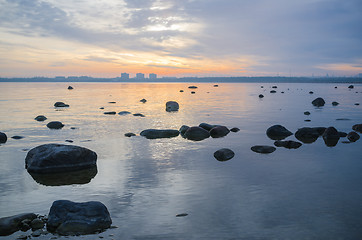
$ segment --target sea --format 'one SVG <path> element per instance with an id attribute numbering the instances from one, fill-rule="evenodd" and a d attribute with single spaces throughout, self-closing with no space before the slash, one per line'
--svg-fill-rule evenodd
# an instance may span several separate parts
<path id="1" fill-rule="evenodd" d="M 297 149 L 278 147 L 270 155 L 253 152 L 250 147 L 257 145 L 274 146 L 274 141 L 266 135 L 266 130 L 273 125 L 281 125 L 294 133 L 301 127 L 334 127 L 341 132 L 351 133 L 353 124 L 362 124 L 362 84 L 353 84 L 355 88 L 349 88 L 347 83 L 143 83 L 71 83 L 1 82 L 0 87 L 0 131 L 8 136 L 7 142 L 0 145 L 0 218 L 28 212 L 47 215 L 53 202 L 57 200 L 69 200 L 77 202 L 100 201 L 107 207 L 113 221 L 112 228 L 98 234 L 68 237 L 55 235 L 56 239 L 190 239 L 305 240 L 309 239 L 350 240 L 362 239 L 362 138 L 353 143 L 342 137 L 335 146 L 327 146 L 321 137 L 312 143 L 305 143 Z M 30 175 L 25 168 L 25 158 L 30 149 L 48 143 L 75 145 L 88 148 L 97 153 L 97 170 L 93 171 L 45 178 Z M 241 129 L 221 138 L 208 138 L 201 141 L 192 141 L 179 136 L 171 138 L 149 139 L 139 135 L 144 129 L 179 129 L 182 125 L 197 126 L 201 123 L 206 123 Z M 214 158 L 214 152 L 222 148 L 229 148 L 236 154 L 231 160 L 221 162 Z M 167 112 L 164 107 L 167 101 L 179 102 L 179 111 Z M 45 125 L 51 121 L 61 121 L 65 126 L 58 130 L 50 129 Z M 15 239 L 20 235 L 30 235 L 32 231 L 26 232 L 20 231 L 0 239 Z M 322 97 L 326 103 L 321 107 L 314 107 L 311 102 L 318 97 Z M 70 105 L 65 108 L 55 108 L 54 103 L 60 101 Z M 48 119 L 41 123 L 33 119 L 40 114 Z M 33 239 L 50 239 L 55 236 L 50 233 Z M 299 141 L 293 134 L 285 140 Z M 133 133 L 137 136 L 126 137 L 124 133 Z M 103 114 L 114 110 L 114 115 Z M 132 115 L 140 112 L 144 117 Z M 118 115 L 127 110 L 130 114 Z M 331 105 L 334 101 L 339 102 L 337 106 Z M 22 139 L 12 139 L 18 135 Z M 190 89 L 191 84 L 198 88 Z M 70 84 L 74 89 L 68 90 Z"/>

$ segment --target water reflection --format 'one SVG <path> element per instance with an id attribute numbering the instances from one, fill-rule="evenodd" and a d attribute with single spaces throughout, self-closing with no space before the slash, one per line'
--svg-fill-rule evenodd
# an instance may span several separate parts
<path id="1" fill-rule="evenodd" d="M 77 184 L 86 184 L 90 182 L 97 174 L 97 167 L 93 167 L 93 168 L 77 171 L 68 172 L 64 173 L 39 174 L 35 173 L 30 173 L 30 174 L 35 181 L 40 184 L 47 186 L 59 186 Z"/>

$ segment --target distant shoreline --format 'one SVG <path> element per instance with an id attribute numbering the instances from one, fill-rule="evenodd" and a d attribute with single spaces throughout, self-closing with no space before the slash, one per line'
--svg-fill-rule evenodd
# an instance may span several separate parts
<path id="1" fill-rule="evenodd" d="M 129 83 L 177 83 L 190 82 L 200 83 L 204 82 L 215 83 L 362 83 L 362 78 L 356 77 L 288 77 L 199 77 L 175 78 L 139 79 L 133 78 L 124 80 L 120 78 L 97 78 L 87 77 L 81 76 L 83 77 L 61 77 L 49 78 L 43 77 L 21 78 L 0 78 L 0 82 L 66 82 L 70 83 L 83 82 L 106 82 Z"/>

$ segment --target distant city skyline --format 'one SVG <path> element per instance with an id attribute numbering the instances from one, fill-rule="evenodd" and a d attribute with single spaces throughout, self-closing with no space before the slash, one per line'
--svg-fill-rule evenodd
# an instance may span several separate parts
<path id="1" fill-rule="evenodd" d="M 118 77 L 123 72 L 130 72 L 132 77 L 137 73 L 144 73 L 146 78 L 153 73 L 159 77 L 221 77 L 244 76 L 327 76 L 355 76 L 362 72 L 362 1 L 358 0 L 337 1 L 313 0 L 298 1 L 280 0 L 270 1 L 266 0 L 248 1 L 230 0 L 226 1 L 218 0 L 209 1 L 193 0 L 178 1 L 174 0 L 133 0 L 75 1 L 35 0 L 31 1 L 13 0 L 0 0 L 0 77 L 69 76 Z"/>

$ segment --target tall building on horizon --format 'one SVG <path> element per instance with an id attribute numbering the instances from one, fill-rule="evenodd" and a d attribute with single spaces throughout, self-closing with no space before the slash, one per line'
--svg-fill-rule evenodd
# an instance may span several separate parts
<path id="1" fill-rule="evenodd" d="M 149 79 L 157 79 L 157 74 L 153 73 L 150 73 L 149 75 Z"/>
<path id="2" fill-rule="evenodd" d="M 127 73 L 121 73 L 121 80 L 129 80 L 129 74 Z"/>
<path id="3" fill-rule="evenodd" d="M 145 77 L 143 73 L 137 73 L 136 75 L 136 79 L 144 79 Z"/>

